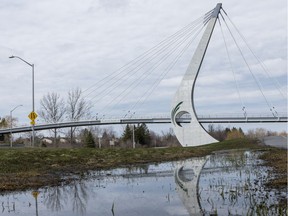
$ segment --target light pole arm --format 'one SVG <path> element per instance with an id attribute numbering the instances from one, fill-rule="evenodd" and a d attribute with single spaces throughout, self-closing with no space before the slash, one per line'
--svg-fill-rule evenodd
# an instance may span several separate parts
<path id="1" fill-rule="evenodd" d="M 10 111 L 11 113 L 16 109 L 21 106 L 24 106 L 22 105 L 18 105 L 15 107 Z"/>
<path id="2" fill-rule="evenodd" d="M 31 64 L 25 60 L 18 56 L 13 56 L 13 55 L 8 58 L 17 58 L 29 65 L 29 66 L 34 67 L 34 64 Z"/>

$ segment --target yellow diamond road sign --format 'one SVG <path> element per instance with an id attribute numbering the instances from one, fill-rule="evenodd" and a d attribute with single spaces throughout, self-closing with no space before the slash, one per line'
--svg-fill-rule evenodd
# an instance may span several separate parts
<path id="1" fill-rule="evenodd" d="M 32 111 L 28 116 L 32 122 L 38 117 L 37 113 Z"/>

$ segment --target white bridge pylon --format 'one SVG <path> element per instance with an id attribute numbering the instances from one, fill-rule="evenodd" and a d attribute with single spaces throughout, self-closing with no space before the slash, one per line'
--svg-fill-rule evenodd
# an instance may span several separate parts
<path id="1" fill-rule="evenodd" d="M 201 39 L 197 47 L 190 63 L 180 85 L 180 86 L 175 95 L 172 103 L 171 118 L 174 131 L 176 136 L 178 140 L 182 146 L 196 146 L 218 142 L 218 141 L 209 135 L 199 122 L 195 112 L 193 97 L 195 83 L 211 37 L 222 5 L 223 4 L 219 3 L 215 7 L 213 12 Z M 188 113 L 191 117 L 191 122 L 187 124 L 183 125 L 175 120 Z"/>

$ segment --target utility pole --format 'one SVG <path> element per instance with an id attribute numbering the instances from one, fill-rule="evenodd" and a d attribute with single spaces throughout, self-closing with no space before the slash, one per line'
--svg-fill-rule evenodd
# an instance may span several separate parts
<path id="1" fill-rule="evenodd" d="M 133 150 L 135 147 L 135 130 L 134 132 L 135 127 L 133 124 L 132 128 L 133 126 L 132 133 L 132 138 L 133 146 Z"/>

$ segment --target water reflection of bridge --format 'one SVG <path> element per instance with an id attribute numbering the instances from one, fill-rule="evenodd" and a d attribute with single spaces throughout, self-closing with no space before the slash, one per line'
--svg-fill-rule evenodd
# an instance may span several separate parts
<path id="1" fill-rule="evenodd" d="M 274 191 L 266 190 L 264 184 L 268 174 L 268 167 L 263 166 L 258 158 L 260 152 L 238 151 L 217 153 L 205 158 L 193 158 L 185 160 L 155 164 L 145 164 L 109 170 L 92 171 L 81 177 L 70 176 L 69 184 L 51 187 L 39 188 L 36 195 L 40 192 L 37 200 L 34 192 L 29 191 L 3 195 L 1 200 L 6 199 L 13 204 L 13 208 L 5 205 L 4 214 L 9 210 L 25 212 L 30 215 L 35 215 L 35 208 L 38 208 L 39 216 L 43 213 L 50 215 L 56 214 L 61 215 L 111 215 L 111 206 L 114 206 L 115 215 L 125 215 L 129 216 L 140 215 L 192 215 L 213 214 L 226 215 L 231 214 L 254 215 L 258 212 L 269 212 L 263 215 L 279 215 L 280 210 L 285 213 L 286 209 L 280 209 L 277 203 L 281 196 L 286 196 L 285 191 Z"/>

